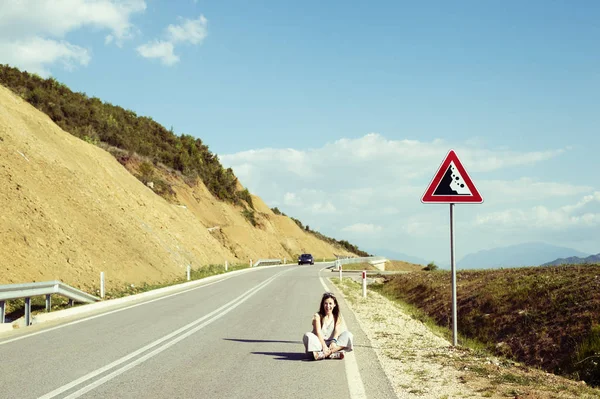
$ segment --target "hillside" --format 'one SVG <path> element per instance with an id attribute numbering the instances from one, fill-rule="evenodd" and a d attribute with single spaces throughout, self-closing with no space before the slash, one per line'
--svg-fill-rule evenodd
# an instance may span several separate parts
<path id="1" fill-rule="evenodd" d="M 591 255 L 587 257 L 576 257 L 576 256 L 565 258 L 560 258 L 550 262 L 544 264 L 541 266 L 555 266 L 569 264 L 600 264 L 600 253 L 595 255 Z"/>
<path id="2" fill-rule="evenodd" d="M 165 281 L 184 274 L 187 264 L 196 269 L 209 264 L 248 263 L 250 259 L 278 257 L 290 259 L 301 252 L 310 251 L 318 258 L 351 253 L 323 241 L 302 230 L 288 217 L 276 215 L 256 196 L 252 197 L 256 227 L 242 214 L 247 206 L 219 200 L 198 180 L 186 183 L 180 174 L 156 171 L 173 186 L 174 196 L 169 203 L 135 177 L 109 153 L 62 130 L 50 118 L 27 103 L 8 89 L 0 85 L 0 183 L 4 189 L 0 193 L 0 245 L 3 249 L 0 265 L 0 284 L 59 279 L 74 286 L 90 290 L 97 287 L 100 271 L 106 272 L 107 285 Z M 131 161 L 128 167 L 133 171 L 137 166 Z"/>
<path id="3" fill-rule="evenodd" d="M 497 353 L 548 371 L 582 380 L 600 387 L 600 367 L 597 362 L 600 346 L 600 265 L 568 265 L 563 266 L 518 268 L 498 270 L 464 271 L 457 273 L 458 332 L 463 337 L 475 339 Z M 421 309 L 441 326 L 451 328 L 451 281 L 448 271 L 386 276 L 384 285 L 377 289 L 392 298 L 408 302 Z"/>

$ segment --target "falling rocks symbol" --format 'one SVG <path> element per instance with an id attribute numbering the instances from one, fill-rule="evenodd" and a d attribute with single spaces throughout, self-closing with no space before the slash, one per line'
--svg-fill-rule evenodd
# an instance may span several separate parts
<path id="1" fill-rule="evenodd" d="M 468 189 L 464 191 L 465 185 L 457 171 L 455 166 L 451 164 L 447 170 L 444 176 L 440 182 L 433 195 L 470 195 Z M 460 187 L 462 192 L 456 191 L 452 188 L 453 183 L 457 188 Z"/>

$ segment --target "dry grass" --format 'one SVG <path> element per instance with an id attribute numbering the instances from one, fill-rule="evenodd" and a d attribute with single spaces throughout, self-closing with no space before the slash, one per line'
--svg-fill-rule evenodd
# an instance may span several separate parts
<path id="1" fill-rule="evenodd" d="M 399 260 L 389 260 L 385 266 L 385 270 L 394 271 L 406 271 L 410 272 L 417 271 L 421 271 L 424 266 L 419 264 L 416 264 Z"/>
<path id="2" fill-rule="evenodd" d="M 470 271 L 459 272 L 457 276 L 458 328 L 462 336 L 480 341 L 497 354 L 558 374 L 584 380 L 593 385 L 600 385 L 600 369 L 598 360 L 600 355 L 600 330 L 597 326 L 600 321 L 600 265 L 569 266 Z M 443 327 L 451 327 L 451 285 L 449 272 L 439 271 L 426 273 L 413 273 L 388 277 L 378 289 L 388 297 L 405 301 L 421 309 Z"/>
<path id="3" fill-rule="evenodd" d="M 356 316 L 363 330 L 367 334 L 398 397 L 430 399 L 469 397 L 548 399 L 553 398 L 600 398 L 600 390 L 588 386 L 584 383 L 575 381 L 540 370 L 500 356 L 496 356 L 480 348 L 452 347 L 448 340 L 441 339 L 439 335 L 448 336 L 449 331 L 437 327 L 432 330 L 419 321 L 423 316 L 417 309 L 399 300 L 390 300 L 370 290 L 367 298 L 362 298 L 361 285 L 347 278 L 340 286 L 339 279 L 331 278 L 342 292 L 349 306 Z"/>

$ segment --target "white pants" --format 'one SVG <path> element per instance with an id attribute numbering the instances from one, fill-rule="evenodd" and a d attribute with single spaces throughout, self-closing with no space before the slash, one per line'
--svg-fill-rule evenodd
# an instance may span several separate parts
<path id="1" fill-rule="evenodd" d="M 316 334 L 310 332 L 304 333 L 303 341 L 307 353 L 312 352 L 318 352 L 324 350 Z M 343 347 L 344 347 L 343 351 L 352 351 L 353 349 L 352 343 L 353 337 L 352 333 L 348 331 L 343 331 L 337 339 L 337 345 Z M 326 345 L 329 346 L 333 339 L 325 340 Z"/>

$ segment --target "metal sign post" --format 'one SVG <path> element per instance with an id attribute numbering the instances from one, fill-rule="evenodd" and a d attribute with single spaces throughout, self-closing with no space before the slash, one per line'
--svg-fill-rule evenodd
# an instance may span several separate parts
<path id="1" fill-rule="evenodd" d="M 421 199 L 422 203 L 450 203 L 450 244 L 452 299 L 452 317 L 453 345 L 457 347 L 457 301 L 455 253 L 454 212 L 454 207 L 455 203 L 482 203 L 483 199 L 459 159 L 454 150 L 450 150 L 441 164 Z"/>
<path id="2" fill-rule="evenodd" d="M 456 278 L 455 255 L 454 225 L 454 203 L 450 203 L 450 238 L 451 260 L 451 270 L 452 278 L 451 276 L 452 294 L 452 320 L 453 342 L 453 346 L 457 346 L 457 301 Z"/>

